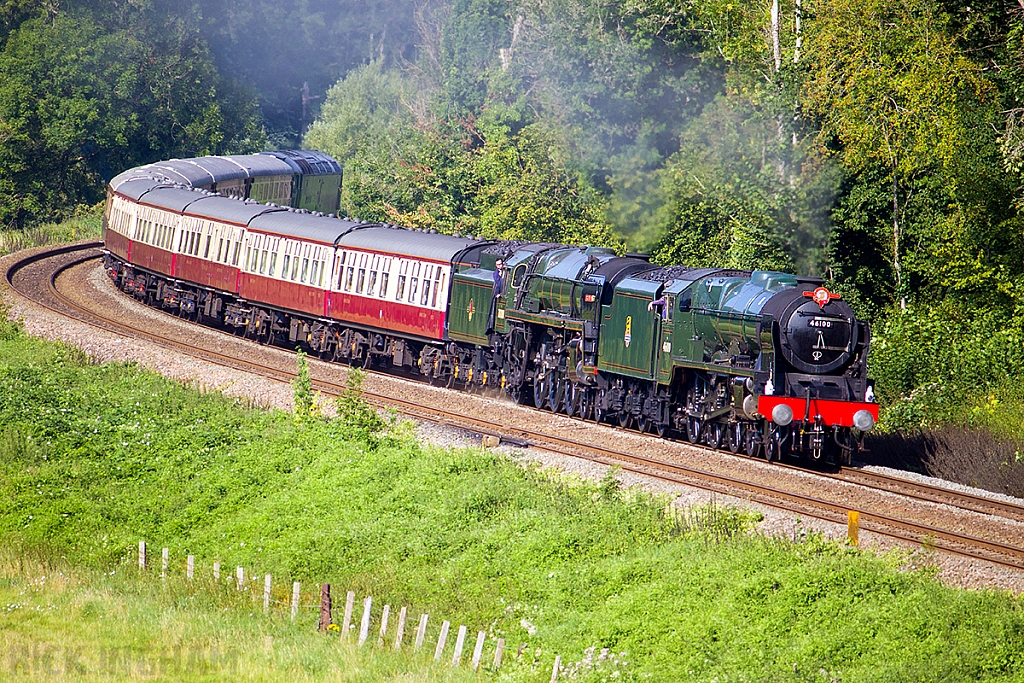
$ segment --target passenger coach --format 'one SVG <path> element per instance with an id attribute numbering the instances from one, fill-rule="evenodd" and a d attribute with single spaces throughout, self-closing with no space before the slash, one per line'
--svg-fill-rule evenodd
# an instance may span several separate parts
<path id="1" fill-rule="evenodd" d="M 126 180 L 112 190 L 105 236 L 108 274 L 124 289 L 138 298 L 177 310 L 185 317 L 216 319 L 265 344 L 278 339 L 307 343 L 324 357 L 363 361 L 377 357 L 402 365 L 415 365 L 421 350 L 407 342 L 442 342 L 447 338 L 446 321 L 454 263 L 488 242 L 407 230 L 384 224 L 361 222 L 171 186 L 146 178 Z"/>

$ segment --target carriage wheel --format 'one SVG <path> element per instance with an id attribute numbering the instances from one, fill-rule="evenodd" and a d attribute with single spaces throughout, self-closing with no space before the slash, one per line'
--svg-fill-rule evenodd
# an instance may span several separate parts
<path id="1" fill-rule="evenodd" d="M 651 423 L 650 419 L 642 413 L 636 417 L 636 426 L 638 431 L 642 433 L 646 433 L 650 427 Z"/>

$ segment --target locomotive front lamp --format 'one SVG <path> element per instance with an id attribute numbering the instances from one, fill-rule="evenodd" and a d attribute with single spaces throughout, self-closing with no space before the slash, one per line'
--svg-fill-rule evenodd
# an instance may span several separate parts
<path id="1" fill-rule="evenodd" d="M 778 404 L 772 409 L 772 413 L 771 415 L 773 422 L 780 426 L 788 426 L 792 421 L 794 416 L 792 408 L 786 404 Z"/>
<path id="2" fill-rule="evenodd" d="M 855 427 L 862 432 L 869 432 L 875 425 L 875 421 L 871 413 L 866 410 L 857 410 L 853 416 L 853 422 Z"/>

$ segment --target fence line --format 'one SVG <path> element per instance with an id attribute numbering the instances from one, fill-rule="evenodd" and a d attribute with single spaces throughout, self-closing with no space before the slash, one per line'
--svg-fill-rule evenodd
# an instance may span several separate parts
<path id="1" fill-rule="evenodd" d="M 290 600 L 274 600 L 272 574 L 264 574 L 262 595 L 263 613 L 269 613 L 277 606 L 288 609 L 292 621 L 296 620 L 300 609 L 318 612 L 320 616 L 319 629 L 323 631 L 340 631 L 340 639 L 348 639 L 352 629 L 356 595 L 352 590 L 347 591 L 342 625 L 338 627 L 333 621 L 330 584 L 322 584 L 318 602 L 301 603 L 301 582 L 293 581 Z M 368 639 L 373 617 L 373 597 L 367 595 L 363 601 L 357 644 L 361 648 Z M 249 579 L 253 586 L 247 586 L 244 566 L 237 566 L 234 575 L 228 574 L 228 581 L 235 580 L 238 592 L 249 591 L 254 600 L 258 599 L 258 574 L 251 572 Z M 452 667 L 461 666 L 469 627 L 459 624 L 451 659 Z M 391 608 L 390 604 L 385 604 L 381 612 L 377 642 L 378 648 L 384 648 L 388 642 Z M 397 652 L 402 647 L 408 616 L 408 606 L 402 606 L 399 611 L 392 648 Z M 434 661 L 440 661 L 444 655 L 452 622 L 443 619 L 434 650 Z M 470 664 L 471 669 L 475 671 L 480 669 L 487 638 L 486 631 L 478 631 Z M 429 614 L 421 612 L 412 651 L 421 651 L 426 641 Z M 496 638 L 491 668 L 495 672 L 501 667 L 505 646 L 505 638 Z M 166 547 L 161 550 L 161 579 L 176 573 L 170 565 L 170 550 Z M 147 543 L 140 540 L 138 550 L 138 566 L 142 571 L 148 568 Z M 190 581 L 195 579 L 195 556 L 188 555 L 184 576 Z M 554 683 L 564 669 L 561 664 L 562 657 L 558 655 L 554 660 L 550 681 Z M 213 577 L 216 583 L 221 580 L 221 560 L 213 561 Z M 521 657 L 526 647 L 524 642 L 519 648 L 517 657 Z"/>

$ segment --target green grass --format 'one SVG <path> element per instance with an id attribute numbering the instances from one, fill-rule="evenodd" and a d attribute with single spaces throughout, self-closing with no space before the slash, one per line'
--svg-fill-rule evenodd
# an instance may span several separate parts
<path id="1" fill-rule="evenodd" d="M 447 663 L 435 663 L 427 651 L 414 654 L 343 642 L 337 635 L 315 633 L 316 616 L 305 615 L 294 624 L 286 611 L 265 616 L 245 594 L 201 580 L 188 584 L 185 580 L 142 575 L 128 568 L 107 573 L 0 552 L 0 679 L 11 682 L 145 680 L 174 683 L 224 680 L 369 683 L 384 681 L 472 681 L 478 677 L 466 668 L 454 669 Z"/>
<path id="2" fill-rule="evenodd" d="M 429 612 L 434 629 L 443 618 L 506 638 L 511 650 L 523 642 L 546 663 L 534 671 L 527 660 L 500 674 L 507 680 L 546 681 L 555 652 L 570 664 L 592 646 L 626 654 L 616 680 L 697 681 L 1014 681 L 1024 679 L 1024 612 L 1019 599 L 998 591 L 959 591 L 937 583 L 932 570 L 900 571 L 905 556 L 878 557 L 812 536 L 797 542 L 740 532 L 752 520 L 722 507 L 678 519 L 664 514 L 664 501 L 523 467 L 496 454 L 478 450 L 447 450 L 416 444 L 401 427 L 366 439 L 374 425 L 353 401 L 337 420 L 297 419 L 280 412 L 252 410 L 214 393 L 203 395 L 129 365 L 90 366 L 73 351 L 27 339 L 8 324 L 0 336 L 0 546 L 94 572 L 127 571 L 139 540 L 172 549 L 172 566 L 181 568 L 190 552 L 207 569 L 218 558 L 226 568 L 242 565 L 251 573 L 272 573 L 281 584 L 330 582 L 339 596 L 349 588 L 376 601 Z M 315 633 L 308 629 L 312 664 L 327 667 Z M 89 634 L 89 623 L 72 611 L 68 627 Z M 608 670 L 583 673 L 577 680 L 600 680 Z M 38 637 L 56 638 L 52 622 Z"/>
<path id="3" fill-rule="evenodd" d="M 101 234 L 103 202 L 91 207 L 78 207 L 74 216 L 62 222 L 41 224 L 22 230 L 0 230 L 0 257 L 21 250 L 39 246 L 68 243 L 88 239 L 99 239 Z"/>

